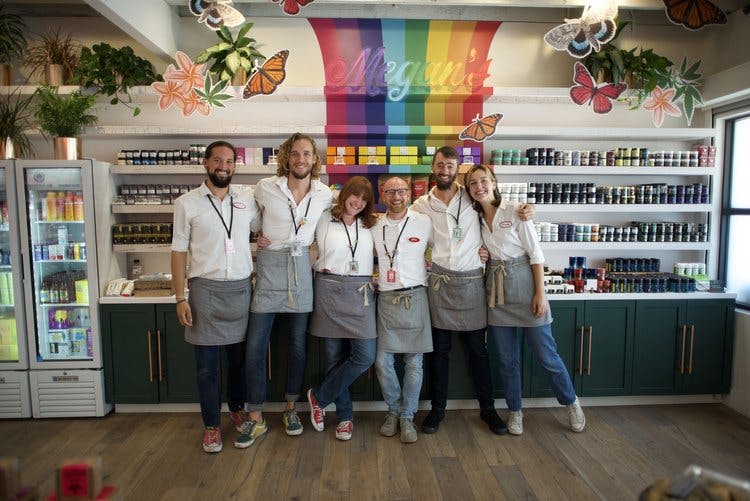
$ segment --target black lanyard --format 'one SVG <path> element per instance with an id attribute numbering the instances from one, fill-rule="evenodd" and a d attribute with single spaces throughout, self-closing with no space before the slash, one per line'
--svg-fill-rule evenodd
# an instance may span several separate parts
<path id="1" fill-rule="evenodd" d="M 296 222 L 295 214 L 293 210 L 292 203 L 293 202 L 289 201 L 289 209 L 295 231 L 295 235 L 297 235 L 299 230 L 302 226 L 306 222 L 308 213 L 309 213 L 312 196 L 308 199 L 308 203 L 303 217 L 299 225 Z"/>
<path id="2" fill-rule="evenodd" d="M 458 228 L 460 226 L 459 223 L 460 214 L 462 203 L 462 195 L 459 188 L 458 195 L 459 193 L 459 202 L 457 215 L 454 216 L 452 213 L 448 212 L 447 208 L 443 211 L 435 209 L 432 203 L 432 198 L 433 198 L 432 194 L 428 194 L 428 197 L 430 208 L 435 212 L 442 214 L 444 213 L 452 217 L 455 221 Z"/>
<path id="3" fill-rule="evenodd" d="M 227 238 L 231 240 L 231 232 L 233 224 L 233 212 L 234 206 L 233 201 L 233 197 L 230 196 L 230 223 L 228 228 L 226 224 L 222 214 L 211 199 L 210 195 L 206 194 L 207 197 L 213 208 L 216 212 L 220 218 L 223 225 L 227 233 Z"/>
<path id="4" fill-rule="evenodd" d="M 408 223 L 409 217 L 407 217 L 401 230 L 399 233 L 394 246 L 393 253 L 389 253 L 386 243 L 386 225 L 384 224 L 382 228 L 383 232 L 383 246 L 386 254 L 389 259 L 390 263 L 390 269 L 393 269 L 393 261 L 395 257 L 397 250 L 400 238 L 403 233 L 407 223 Z"/>
<path id="5" fill-rule="evenodd" d="M 359 222 L 356 217 L 354 221 L 355 227 L 355 242 L 353 247 L 352 242 L 350 237 L 346 223 L 345 223 L 342 218 L 341 222 L 346 232 L 347 237 L 349 244 L 349 248 L 352 256 L 352 260 L 355 261 L 355 256 L 356 250 L 358 246 L 358 232 Z"/>

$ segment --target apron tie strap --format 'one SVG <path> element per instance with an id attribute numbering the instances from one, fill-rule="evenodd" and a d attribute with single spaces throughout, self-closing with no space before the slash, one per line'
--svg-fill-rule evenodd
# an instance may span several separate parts
<path id="1" fill-rule="evenodd" d="M 433 279 L 432 287 L 434 291 L 438 291 L 441 286 L 441 282 L 447 284 L 451 280 L 450 276 L 446 274 L 436 273 L 432 273 L 431 275 L 432 281 Z"/>
<path id="2" fill-rule="evenodd" d="M 489 307 L 494 308 L 496 304 L 500 305 L 504 304 L 504 275 L 507 273 L 504 265 L 501 261 L 499 264 L 495 265 L 490 268 L 491 284 L 489 302 Z"/>
<path id="3" fill-rule="evenodd" d="M 295 306 L 295 302 L 293 297 L 291 288 L 292 276 L 293 275 L 295 290 L 298 289 L 299 284 L 298 280 L 298 276 L 297 261 L 296 256 L 291 256 L 291 253 L 288 257 L 287 272 L 287 291 L 288 301 L 290 306 Z"/>
<path id="4" fill-rule="evenodd" d="M 399 302 L 403 301 L 405 309 L 410 310 L 412 303 L 412 294 L 408 293 L 398 293 L 392 300 L 392 304 L 395 305 L 399 304 Z"/>
<path id="5" fill-rule="evenodd" d="M 369 307 L 370 303 L 369 298 L 368 288 L 370 291 L 374 290 L 371 282 L 366 282 L 356 290 L 363 295 L 363 307 Z"/>

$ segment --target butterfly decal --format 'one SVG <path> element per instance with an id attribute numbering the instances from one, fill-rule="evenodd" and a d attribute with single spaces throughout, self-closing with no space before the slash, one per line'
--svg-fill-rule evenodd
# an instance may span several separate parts
<path id="1" fill-rule="evenodd" d="M 565 24 L 559 25 L 547 32 L 544 36 L 544 41 L 558 51 L 566 50 L 570 55 L 576 58 L 582 58 L 594 51 L 599 51 L 601 46 L 614 38 L 617 27 L 614 19 L 617 13 L 616 4 L 607 4 L 600 9 L 586 8 L 580 18 L 574 19 L 566 19 Z"/>
<path id="2" fill-rule="evenodd" d="M 261 67 L 256 67 L 250 76 L 244 89 L 243 94 L 243 99 L 248 99 L 259 94 L 266 95 L 273 93 L 284 80 L 286 75 L 285 66 L 289 54 L 289 50 L 282 50 L 266 60 Z"/>
<path id="3" fill-rule="evenodd" d="M 289 15 L 297 15 L 300 11 L 300 7 L 303 7 L 309 4 L 315 0 L 271 0 L 275 3 L 280 3 L 282 8 L 283 12 Z"/>
<path id="4" fill-rule="evenodd" d="M 502 119 L 503 115 L 498 113 L 494 114 L 491 114 L 481 118 L 477 115 L 468 126 L 463 129 L 459 134 L 459 139 L 464 140 L 472 140 L 478 142 L 482 142 L 486 139 L 494 134 L 496 129 L 497 123 Z"/>
<path id="5" fill-rule="evenodd" d="M 211 30 L 219 30 L 222 26 L 235 27 L 245 22 L 245 17 L 236 9 L 229 5 L 232 0 L 189 0 L 189 6 L 190 10 L 194 15 L 199 17 L 197 21 L 200 23 L 205 23 Z"/>
<path id="6" fill-rule="evenodd" d="M 616 100 L 627 88 L 627 84 L 621 82 L 617 84 L 608 83 L 598 86 L 588 70 L 581 62 L 574 63 L 574 80 L 575 84 L 570 89 L 570 97 L 577 105 L 591 104 L 595 113 L 601 114 L 608 113 L 613 108 L 612 100 Z"/>
<path id="7" fill-rule="evenodd" d="M 668 19 L 674 24 L 681 25 L 690 30 L 697 30 L 708 24 L 727 24 L 727 17 L 725 13 L 709 0 L 663 0 Z"/>

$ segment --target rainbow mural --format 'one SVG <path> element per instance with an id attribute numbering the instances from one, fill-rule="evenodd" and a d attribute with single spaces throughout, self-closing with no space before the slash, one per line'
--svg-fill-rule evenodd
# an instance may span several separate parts
<path id="1" fill-rule="evenodd" d="M 445 144 L 459 145 L 458 134 L 476 115 L 483 116 L 483 102 L 493 89 L 484 85 L 491 61 L 488 57 L 491 42 L 501 23 L 497 21 L 398 20 L 354 19 L 309 19 L 318 40 L 325 66 L 327 115 L 326 130 L 329 146 L 362 145 L 411 146 L 439 146 Z M 478 144 L 466 142 L 466 146 Z"/>

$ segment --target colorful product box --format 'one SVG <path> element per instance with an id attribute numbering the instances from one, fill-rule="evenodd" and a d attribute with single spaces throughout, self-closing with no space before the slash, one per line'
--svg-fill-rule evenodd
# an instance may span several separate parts
<path id="1" fill-rule="evenodd" d="M 419 161 L 419 157 L 416 155 L 396 155 L 398 156 L 391 155 L 391 159 L 390 164 L 395 165 L 416 165 Z"/>
<path id="2" fill-rule="evenodd" d="M 434 156 L 436 152 L 437 148 L 436 146 L 426 146 L 425 149 L 424 154 L 430 156 Z"/>
<path id="3" fill-rule="evenodd" d="M 102 489 L 102 463 L 101 458 L 88 458 L 80 460 L 67 461 L 58 468 L 57 477 L 57 500 L 68 500 L 91 499 L 96 498 Z"/>
<path id="4" fill-rule="evenodd" d="M 418 155 L 418 146 L 390 146 L 390 153 L 391 157 L 396 156 L 414 156 Z M 394 163 L 392 159 L 390 163 Z"/>
<path id="5" fill-rule="evenodd" d="M 431 165 L 434 155 L 424 155 L 421 157 L 420 164 L 423 165 Z"/>
<path id="6" fill-rule="evenodd" d="M 356 161 L 356 148 L 353 146 L 328 146 L 326 152 L 327 158 L 325 163 L 336 165 L 354 165 Z"/>
<path id="7" fill-rule="evenodd" d="M 387 164 L 387 150 L 386 146 L 359 146 L 357 149 L 358 158 L 357 163 L 361 165 L 383 165 Z"/>

